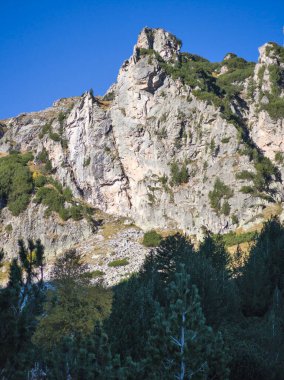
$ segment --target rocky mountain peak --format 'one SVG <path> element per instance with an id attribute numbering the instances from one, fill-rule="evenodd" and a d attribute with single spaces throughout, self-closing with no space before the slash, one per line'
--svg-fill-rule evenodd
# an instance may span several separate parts
<path id="1" fill-rule="evenodd" d="M 223 60 L 226 61 L 230 60 L 237 57 L 237 55 L 233 53 L 228 53 L 224 56 Z"/>
<path id="2" fill-rule="evenodd" d="M 174 35 L 160 28 L 144 28 L 139 35 L 133 56 L 123 64 L 115 84 L 111 86 L 104 97 L 95 97 L 90 91 L 79 97 L 58 100 L 46 110 L 0 121 L 0 156 L 4 157 L 15 151 L 21 154 L 31 152 L 34 158 L 25 169 L 31 171 L 34 189 L 28 194 L 30 202 L 24 211 L 18 215 L 12 215 L 8 203 L 0 215 L 0 242 L 5 242 L 6 253 L 12 257 L 13 248 L 21 236 L 40 237 L 49 255 L 92 237 L 93 225 L 89 226 L 90 216 L 83 213 L 86 204 L 102 212 L 133 220 L 137 226 L 145 230 L 156 229 L 178 230 L 199 238 L 202 225 L 214 233 L 232 231 L 238 227 L 248 229 L 276 211 L 283 218 L 284 192 L 280 174 L 284 177 L 284 129 L 282 68 L 284 49 L 277 44 L 269 43 L 260 48 L 260 63 L 249 62 L 231 53 L 227 54 L 222 62 L 213 63 L 195 54 L 180 53 L 181 43 Z M 54 179 L 57 186 L 52 197 L 47 199 Z M 59 206 L 47 205 L 51 198 L 61 200 Z M 66 189 L 74 196 L 63 203 Z M 43 219 L 47 209 L 48 219 Z M 179 58 L 179 65 L 174 64 Z"/>
<path id="3" fill-rule="evenodd" d="M 161 28 L 151 28 L 145 27 L 138 36 L 138 40 L 135 46 L 134 50 L 139 49 L 149 49 L 154 50 L 166 61 L 172 60 L 176 60 L 179 54 L 181 46 L 181 41 L 177 39 L 174 35 L 168 32 Z"/>
<path id="4" fill-rule="evenodd" d="M 259 57 L 258 61 L 260 64 L 271 65 L 279 65 L 283 67 L 284 67 L 284 58 L 283 53 L 281 47 L 279 50 L 279 45 L 278 45 L 273 42 L 269 42 L 262 45 L 264 46 L 259 47 Z"/>

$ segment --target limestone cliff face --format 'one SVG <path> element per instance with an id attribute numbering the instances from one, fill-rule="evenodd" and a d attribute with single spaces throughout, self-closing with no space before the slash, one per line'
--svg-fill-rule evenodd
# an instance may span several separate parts
<path id="1" fill-rule="evenodd" d="M 40 239 L 45 248 L 45 252 L 47 259 L 52 259 L 55 253 L 59 253 L 67 249 L 72 248 L 94 234 L 95 228 L 85 220 L 75 222 L 71 220 L 64 222 L 55 214 L 48 217 L 44 217 L 44 206 L 32 204 L 18 217 L 13 216 L 6 207 L 2 212 L 0 218 L 1 227 L 0 234 L 0 238 L 1 246 L 5 249 L 5 253 L 12 257 L 17 255 L 18 240 L 20 239 L 29 237 L 35 239 Z"/>
<path id="2" fill-rule="evenodd" d="M 275 52 L 271 43 L 268 43 L 259 48 L 259 59 L 254 72 L 255 89 L 254 94 L 254 102 L 251 102 L 249 112 L 249 121 L 251 128 L 251 135 L 254 141 L 265 154 L 268 157 L 273 161 L 275 157 L 275 153 L 284 151 L 284 118 L 272 119 L 267 112 L 263 111 L 257 112 L 256 105 L 257 101 L 265 105 L 268 101 L 266 93 L 271 93 L 273 90 L 273 84 L 271 80 L 271 69 L 278 68 L 280 75 L 280 85 L 278 97 L 283 99 L 284 95 L 284 84 L 283 80 L 284 64 L 284 60 L 279 59 L 279 56 Z M 280 170 L 283 170 L 280 165 Z"/>
<path id="3" fill-rule="evenodd" d="M 214 232 L 224 232 L 240 226 L 250 226 L 253 221 L 261 220 L 263 211 L 272 200 L 282 202 L 282 179 L 274 177 L 266 190 L 273 189 L 273 197 L 264 199 L 240 190 L 249 182 L 236 174 L 245 171 L 255 173 L 255 164 L 250 156 L 243 153 L 247 147 L 247 142 L 240 138 L 240 129 L 225 116 L 222 107 L 198 96 L 199 85 L 192 85 L 169 73 L 165 65 L 176 65 L 182 58 L 180 51 L 181 44 L 175 36 L 161 29 L 144 28 L 139 36 L 132 55 L 121 67 L 116 83 L 112 86 L 105 98 L 94 97 L 89 91 L 80 97 L 57 101 L 49 110 L 21 115 L 4 121 L 5 131 L 0 139 L 0 152 L 5 153 L 12 149 L 34 152 L 35 157 L 46 148 L 54 170 L 54 175 L 63 185 L 71 188 L 74 195 L 105 212 L 132 218 L 139 227 L 146 230 L 153 228 L 170 229 L 180 229 L 192 235 L 199 235 L 202 225 Z M 283 73 L 283 62 L 266 45 L 260 49 L 260 57 L 250 78 L 240 79 L 242 90 L 229 104 L 230 112 L 241 120 L 243 130 L 248 131 L 251 145 L 263 155 L 271 159 L 282 173 L 282 165 L 274 158 L 277 152 L 284 153 L 284 118 L 272 119 L 267 111 L 259 106 L 267 102 L 267 94 L 273 91 L 269 68 L 277 66 Z M 43 212 L 31 205 L 28 210 L 13 221 L 17 227 L 8 235 L 0 234 L 0 244 L 6 241 L 15 241 L 23 232 L 38 237 L 44 236 L 45 222 L 39 215 Z M 76 229 L 67 224 L 61 228 L 54 217 L 47 232 L 61 236 L 56 247 L 52 248 L 55 240 L 45 240 L 46 244 L 55 251 L 61 247 L 83 240 L 92 234 L 91 227 L 81 221 Z M 210 198 L 217 179 L 226 186 L 227 194 L 219 196 L 220 211 L 213 207 Z M 48 134 L 42 135 L 41 131 L 46 123 L 50 123 L 52 130 L 59 133 L 65 144 L 52 140 Z M 179 170 L 186 169 L 188 176 L 185 181 L 173 181 L 174 169 Z M 7 211 L 2 210 L 2 225 L 7 225 L 11 217 Z M 224 64 L 213 78 L 227 74 L 228 70 Z M 57 119 L 60 111 L 67 115 L 62 123 Z M 31 216 L 38 221 L 32 225 L 27 221 Z M 18 226 L 24 222 L 25 232 Z M 249 88 L 253 86 L 252 93 L 248 96 Z M 283 88 L 278 97 L 283 97 Z"/>

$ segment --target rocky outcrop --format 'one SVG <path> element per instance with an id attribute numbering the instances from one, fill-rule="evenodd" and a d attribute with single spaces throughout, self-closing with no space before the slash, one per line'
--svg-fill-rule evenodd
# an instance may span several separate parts
<path id="1" fill-rule="evenodd" d="M 275 154 L 284 152 L 284 119 L 282 118 L 273 119 L 265 110 L 261 110 L 260 104 L 267 104 L 269 101 L 269 94 L 274 92 L 273 85 L 275 85 L 271 77 L 273 71 L 279 75 L 279 84 L 277 97 L 282 98 L 284 97 L 284 84 L 283 80 L 284 64 L 284 57 L 280 58 L 274 43 L 267 43 L 259 48 L 259 58 L 254 71 L 254 101 L 250 103 L 248 121 L 251 131 L 251 135 L 253 140 L 256 144 L 264 153 L 268 157 L 277 165 L 278 165 L 283 177 L 284 173 L 282 163 L 275 161 Z"/>
<path id="2" fill-rule="evenodd" d="M 146 27 L 142 31 L 138 37 L 138 41 L 134 48 L 134 55 L 137 54 L 137 50 L 142 49 L 149 49 L 153 50 L 159 54 L 165 61 L 175 61 L 178 59 L 179 53 L 181 46 L 181 42 L 172 34 L 160 28 L 155 29 Z"/>
<path id="3" fill-rule="evenodd" d="M 260 153 L 273 160 L 281 172 L 283 167 L 275 160 L 275 152 L 284 152 L 283 137 L 284 120 L 271 118 L 266 110 L 259 108 L 272 89 L 269 67 L 275 65 L 282 70 L 283 63 L 268 44 L 260 49 L 260 58 L 251 77 L 240 80 L 243 90 L 230 102 L 229 111 L 242 123 L 237 126 L 233 119 L 225 116 L 223 108 L 198 95 L 199 86 L 187 83 L 177 76 L 171 75 L 167 65 L 174 65 L 184 57 L 180 51 L 181 44 L 176 37 L 162 29 L 144 28 L 139 36 L 132 56 L 121 66 L 116 83 L 110 88 L 105 98 L 95 97 L 89 92 L 80 97 L 57 101 L 49 110 L 23 115 L 4 121 L 5 130 L 0 142 L 0 152 L 5 153 L 12 149 L 34 152 L 35 157 L 45 148 L 53 165 L 53 175 L 65 186 L 69 186 L 76 197 L 105 212 L 132 218 L 138 226 L 145 230 L 153 228 L 182 230 L 191 235 L 199 235 L 203 226 L 214 232 L 223 232 L 251 224 L 252 220 L 261 220 L 263 209 L 268 206 L 272 199 L 267 197 L 260 198 L 242 190 L 243 186 L 252 185 L 250 181 L 237 175 L 244 171 L 255 173 L 255 163 L 246 151 L 248 142 L 242 137 L 247 134 L 251 140 L 250 144 Z M 85 222 L 72 222 L 61 225 L 57 216 L 47 222 L 41 215 L 44 211 L 31 206 L 26 212 L 13 220 L 7 210 L 2 210 L 2 227 L 12 222 L 14 232 L 0 234 L 0 242 L 6 241 L 10 253 L 17 238 L 24 233 L 41 238 L 52 253 L 90 237 L 92 232 Z M 217 179 L 226 188 L 227 193 L 218 195 L 218 210 L 211 201 Z M 235 55 L 227 55 L 222 67 L 214 73 L 214 78 L 229 74 L 228 63 Z M 273 178 L 274 199 L 282 202 L 282 186 L 279 178 Z M 61 141 L 55 141 L 42 131 L 46 123 L 50 124 L 52 130 L 60 135 Z M 189 174 L 184 181 L 175 181 L 174 176 L 181 168 Z M 47 234 L 55 234 L 56 238 L 47 240 Z M 248 95 L 249 87 L 253 87 L 252 95 Z M 65 116 L 64 120 L 58 116 L 63 112 Z M 31 218 L 36 221 L 32 225 Z"/>
<path id="4" fill-rule="evenodd" d="M 55 255 L 60 254 L 65 250 L 70 248 L 93 235 L 96 229 L 89 223 L 85 220 L 77 221 L 70 220 L 66 221 L 62 221 L 55 213 L 50 216 L 46 216 L 44 206 L 31 203 L 29 207 L 19 217 L 13 216 L 7 208 L 2 210 L 0 218 L 0 226 L 1 224 L 0 237 L 1 245 L 9 258 L 17 255 L 18 239 L 40 239 L 45 248 L 45 255 L 48 261 L 54 258 Z"/>

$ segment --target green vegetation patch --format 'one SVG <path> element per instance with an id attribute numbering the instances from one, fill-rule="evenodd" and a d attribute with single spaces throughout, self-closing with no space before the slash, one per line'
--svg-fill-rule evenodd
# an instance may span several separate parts
<path id="1" fill-rule="evenodd" d="M 63 138 L 63 130 L 64 120 L 66 119 L 66 115 L 62 112 L 60 112 L 58 116 L 58 121 L 60 125 L 59 130 L 58 132 L 54 132 L 51 123 L 48 123 L 43 126 L 39 136 L 41 139 L 46 135 L 48 135 L 50 139 L 56 142 L 60 142 L 63 149 L 67 149 L 68 147 L 67 140 Z"/>
<path id="2" fill-rule="evenodd" d="M 171 164 L 170 168 L 171 174 L 171 183 L 174 185 L 179 185 L 183 183 L 187 183 L 189 175 L 188 172 L 185 161 L 180 168 L 180 165 L 175 161 Z"/>
<path id="3" fill-rule="evenodd" d="M 262 106 L 262 109 L 268 112 L 269 116 L 273 119 L 276 120 L 280 118 L 284 118 L 284 98 L 269 97 L 269 103 Z"/>
<path id="4" fill-rule="evenodd" d="M 13 215 L 17 216 L 26 209 L 29 204 L 34 185 L 31 173 L 27 165 L 29 161 L 33 159 L 32 153 L 23 154 L 15 153 L 5 157 L 0 158 L 0 204 L 2 209 L 7 206 Z"/>
<path id="5" fill-rule="evenodd" d="M 222 234 L 222 239 L 224 242 L 225 246 L 229 247 L 232 246 L 243 243 L 248 242 L 254 241 L 257 237 L 257 233 L 255 232 L 247 232 L 240 234 L 235 233 L 237 232 L 230 232 L 223 235 Z"/>
<path id="6" fill-rule="evenodd" d="M 284 62 L 284 49 L 283 47 L 279 45 L 274 42 L 269 42 L 269 45 L 266 46 L 266 54 L 270 56 L 271 56 L 271 53 L 275 53 L 273 55 L 279 58 L 280 60 L 280 62 Z"/>
<path id="7" fill-rule="evenodd" d="M 108 93 L 103 97 L 103 101 L 113 101 L 115 97 L 115 93 L 116 92 L 112 91 Z"/>
<path id="8" fill-rule="evenodd" d="M 33 159 L 33 155 L 29 153 L 24 154 L 14 153 L 8 156 L 0 158 L 0 204 L 2 209 L 7 206 L 13 215 L 17 216 L 26 209 L 30 202 L 32 194 L 35 193 L 35 202 L 44 204 L 47 208 L 47 215 L 53 211 L 58 213 L 63 220 L 71 218 L 74 220 L 79 220 L 86 216 L 90 215 L 91 209 L 75 202 L 70 188 L 64 188 L 60 183 L 49 176 L 44 175 L 40 172 L 35 171 L 32 175 L 27 163 Z M 46 165 L 50 162 L 46 150 L 44 150 L 36 157 L 40 163 L 45 163 L 45 167 L 43 167 L 43 171 L 46 175 Z"/>
<path id="9" fill-rule="evenodd" d="M 241 190 L 242 192 L 247 194 L 250 193 L 256 196 L 264 192 L 271 193 L 269 186 L 273 179 L 280 180 L 281 176 L 277 168 L 273 164 L 269 158 L 262 156 L 256 149 L 252 149 L 252 158 L 254 161 L 254 167 L 256 171 L 255 173 L 245 170 L 240 172 L 236 174 L 236 178 L 238 179 L 252 181 L 254 186 L 243 186 Z"/>
<path id="10" fill-rule="evenodd" d="M 283 153 L 278 151 L 278 152 L 275 153 L 275 161 L 279 164 L 283 164 L 284 160 L 284 158 Z"/>
<path id="11" fill-rule="evenodd" d="M 238 138 L 245 146 L 242 153 L 248 155 L 253 162 L 257 172 L 253 182 L 256 189 L 255 194 L 260 194 L 264 192 L 270 192 L 269 187 L 273 175 L 277 181 L 280 180 L 279 174 L 269 159 L 265 158 L 252 141 L 246 125 L 237 115 L 232 112 L 231 105 L 232 101 L 244 88 L 244 82 L 248 79 L 251 85 L 249 90 L 252 96 L 254 90 L 253 86 L 253 74 L 255 63 L 249 62 L 233 54 L 227 55 L 227 59 L 220 63 L 212 63 L 200 56 L 186 53 L 181 53 L 180 58 L 178 62 L 166 62 L 160 57 L 158 53 L 151 49 L 140 49 L 139 54 L 143 56 L 147 55 L 152 58 L 156 59 L 160 67 L 169 75 L 174 79 L 180 79 L 183 83 L 188 85 L 193 89 L 192 93 L 199 99 L 207 102 L 219 108 L 222 113 L 224 119 L 235 126 L 238 132 Z M 267 110 L 272 118 L 276 119 L 284 117 L 284 99 L 279 98 L 279 89 L 283 83 L 284 77 L 283 71 L 276 67 L 271 67 L 270 72 L 271 80 L 273 83 L 273 89 L 272 94 L 268 94 L 269 104 L 262 105 L 263 109 Z M 186 175 L 181 181 L 176 163 L 173 167 L 174 173 L 172 183 L 179 184 L 183 182 L 187 182 Z M 273 43 L 269 49 L 274 49 L 278 57 L 283 57 L 283 48 Z M 229 69 L 226 73 L 219 75 L 221 67 L 225 65 Z M 264 70 L 259 70 L 260 82 L 263 78 Z"/>
<path id="12" fill-rule="evenodd" d="M 91 278 L 95 279 L 101 277 L 105 275 L 105 272 L 104 272 L 100 270 L 95 270 L 91 272 L 90 273 Z"/>
<path id="13" fill-rule="evenodd" d="M 70 218 L 77 221 L 82 219 L 86 215 L 87 209 L 80 204 L 76 204 L 73 199 L 72 192 L 70 188 L 63 188 L 61 184 L 57 181 L 51 178 L 49 178 L 46 186 L 40 187 L 37 191 L 35 199 L 37 203 L 41 203 L 48 207 L 47 208 L 46 215 L 50 215 L 51 212 L 56 212 L 63 220 L 67 220 Z M 68 203 L 68 205 L 65 204 Z"/>
<path id="14" fill-rule="evenodd" d="M 122 258 L 124 259 L 118 259 L 113 261 L 109 263 L 108 264 L 109 267 L 118 267 L 125 266 L 129 264 L 129 262 L 127 258 Z"/>
<path id="15" fill-rule="evenodd" d="M 147 232 L 144 234 L 143 240 L 142 242 L 144 246 L 149 247 L 155 247 L 159 246 L 162 240 L 162 236 L 155 231 L 156 230 L 152 230 Z"/>
<path id="16" fill-rule="evenodd" d="M 266 97 L 267 97 L 269 102 L 266 104 L 261 105 L 261 109 L 266 110 L 272 119 L 276 120 L 280 118 L 284 118 L 284 99 L 280 97 L 281 92 L 284 84 L 284 72 L 283 68 L 282 68 L 277 65 L 269 65 L 269 74 L 271 86 L 271 93 L 265 93 Z M 278 57 L 282 55 L 284 50 L 281 46 L 275 45 L 276 53 Z M 274 48 L 268 46 L 267 48 Z M 282 58 L 284 63 L 283 56 Z"/>
<path id="17" fill-rule="evenodd" d="M 241 68 L 237 68 L 232 71 L 228 71 L 228 72 L 219 76 L 216 82 L 219 87 L 228 95 L 230 96 L 234 96 L 238 94 L 242 89 L 242 85 L 240 83 L 246 81 L 244 80 L 253 75 L 254 68 L 255 64 L 251 62 L 246 62 L 245 66 Z M 239 85 L 236 84 L 239 83 Z"/>
<path id="18" fill-rule="evenodd" d="M 222 213 L 220 214 L 229 215 L 230 211 L 230 207 L 228 202 L 227 200 L 233 196 L 233 190 L 231 190 L 229 186 L 228 186 L 218 178 L 215 181 L 214 185 L 213 190 L 209 192 L 209 198 L 211 207 L 212 207 L 217 214 Z"/>

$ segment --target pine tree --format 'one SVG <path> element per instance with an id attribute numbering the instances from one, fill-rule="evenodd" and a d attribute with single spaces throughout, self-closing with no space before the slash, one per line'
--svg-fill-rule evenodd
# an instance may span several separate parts
<path id="1" fill-rule="evenodd" d="M 91 278 L 88 270 L 88 266 L 83 262 L 82 257 L 76 250 L 70 250 L 57 259 L 51 274 L 54 287 L 47 291 L 46 300 L 44 304 L 44 312 L 40 319 L 32 340 L 34 344 L 41 347 L 46 350 L 58 345 L 64 338 L 88 335 L 93 331 L 95 323 L 109 315 L 111 306 L 112 296 L 111 290 L 106 289 L 98 285 L 95 286 L 91 284 Z"/>
<path id="2" fill-rule="evenodd" d="M 32 256 L 35 246 L 31 239 L 28 243 L 28 249 L 22 241 L 19 242 L 19 260 L 15 257 L 10 264 L 9 277 L 7 287 L 0 290 L 0 318 L 1 322 L 0 329 L 1 346 L 0 350 L 0 365 L 4 372 L 7 378 L 23 378 L 27 368 L 32 361 L 32 355 L 33 347 L 31 343 L 31 337 L 34 331 L 36 323 L 36 318 L 41 311 L 41 307 L 43 298 L 43 288 L 36 278 L 36 267 Z M 44 251 L 42 246 L 42 260 Z"/>
<path id="3" fill-rule="evenodd" d="M 45 358 L 46 362 L 47 376 L 55 380 L 61 380 L 69 377 L 73 380 L 91 380 L 95 379 L 100 380 L 110 379 L 117 380 L 131 379 L 130 375 L 134 364 L 130 359 L 128 362 L 128 368 L 122 366 L 119 355 L 112 356 L 108 337 L 104 331 L 101 325 L 96 325 L 92 334 L 86 336 L 66 337 L 50 351 L 48 351 Z"/>
<path id="4" fill-rule="evenodd" d="M 207 232 L 205 237 L 198 250 L 199 254 L 203 255 L 207 258 L 211 260 L 212 264 L 216 269 L 221 270 L 225 270 L 228 266 L 230 262 L 230 257 L 228 252 L 225 247 L 221 236 L 219 235 L 213 237 L 211 233 Z"/>
<path id="5" fill-rule="evenodd" d="M 243 272 L 243 277 L 239 280 L 242 297 L 242 305 L 244 314 L 248 316 L 263 316 L 268 310 L 272 302 L 273 292 L 277 286 L 281 291 L 283 288 L 284 262 L 284 229 L 277 218 L 273 218 L 265 224 L 261 232 L 257 238 L 255 244 L 251 249 L 248 261 L 245 266 Z"/>
<path id="6" fill-rule="evenodd" d="M 264 331 L 264 335 L 267 341 L 266 345 L 265 345 L 268 349 L 269 361 L 273 366 L 275 372 L 283 373 L 284 368 L 283 364 L 284 356 L 284 311 L 283 298 L 280 291 L 277 286 L 274 291 L 272 303 L 271 307 L 267 316 L 266 325 Z"/>
<path id="7" fill-rule="evenodd" d="M 199 298 L 197 288 L 191 284 L 190 278 L 182 267 L 180 272 L 176 274 L 175 281 L 171 283 L 168 289 L 169 297 L 169 304 L 166 308 L 157 303 L 156 306 L 156 314 L 153 323 L 153 327 L 150 331 L 148 346 L 147 364 L 149 373 L 149 379 L 210 379 L 210 378 L 226 380 L 229 374 L 228 367 L 228 355 L 220 334 L 214 334 L 213 330 L 206 325 Z"/>
<path id="8" fill-rule="evenodd" d="M 141 272 L 141 279 L 144 281 L 151 281 L 154 287 L 155 297 L 158 297 L 161 302 L 163 297 L 164 299 L 165 287 L 175 278 L 175 274 L 180 265 L 183 264 L 188 267 L 195 252 L 192 243 L 184 236 L 178 234 L 168 237 L 161 242 L 161 243 L 152 254 L 147 257 Z"/>
<path id="9" fill-rule="evenodd" d="M 107 331 L 109 336 L 112 337 L 112 343 L 113 351 L 120 353 L 121 359 L 124 360 L 130 355 L 135 361 L 143 356 L 147 339 L 147 333 L 150 328 L 152 319 L 154 314 L 153 285 L 150 281 L 145 283 L 138 276 L 134 275 L 126 282 L 117 285 L 114 289 L 114 295 L 112 307 L 112 312 L 107 323 Z"/>

